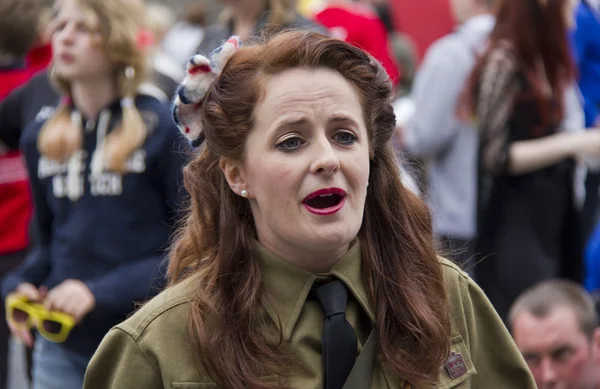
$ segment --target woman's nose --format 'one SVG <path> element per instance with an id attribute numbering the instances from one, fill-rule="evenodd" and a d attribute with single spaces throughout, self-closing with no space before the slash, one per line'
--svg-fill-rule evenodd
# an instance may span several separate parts
<path id="1" fill-rule="evenodd" d="M 73 44 L 74 40 L 74 33 L 75 31 L 72 25 L 66 25 L 62 30 L 58 32 L 58 37 L 59 42 L 65 45 L 69 45 Z"/>
<path id="2" fill-rule="evenodd" d="M 316 174 L 322 173 L 330 175 L 334 173 L 339 169 L 340 165 L 339 158 L 333 146 L 328 139 L 324 139 L 319 141 L 315 146 L 315 155 L 314 160 L 311 171 Z"/>

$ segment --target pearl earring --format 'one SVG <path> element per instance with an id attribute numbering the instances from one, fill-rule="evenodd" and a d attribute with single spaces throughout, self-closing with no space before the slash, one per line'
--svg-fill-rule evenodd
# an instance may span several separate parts
<path id="1" fill-rule="evenodd" d="M 241 191 L 241 196 L 245 198 L 249 197 L 248 196 L 248 191 L 244 189 L 244 190 Z"/>

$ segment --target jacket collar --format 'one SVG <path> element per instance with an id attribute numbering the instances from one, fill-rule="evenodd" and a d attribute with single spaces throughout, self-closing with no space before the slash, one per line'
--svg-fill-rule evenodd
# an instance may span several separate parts
<path id="1" fill-rule="evenodd" d="M 368 297 L 368 293 L 363 278 L 360 242 L 356 239 L 351 245 L 348 251 L 340 260 L 329 273 L 316 275 L 299 268 L 285 261 L 273 254 L 257 243 L 260 256 L 265 295 L 264 308 L 272 320 L 281 330 L 285 340 L 289 341 L 311 288 L 317 278 L 337 278 L 345 284 L 373 323 L 375 322 L 375 314 Z"/>

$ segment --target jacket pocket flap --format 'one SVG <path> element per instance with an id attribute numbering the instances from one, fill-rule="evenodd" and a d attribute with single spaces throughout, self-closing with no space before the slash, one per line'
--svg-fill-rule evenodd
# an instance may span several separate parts
<path id="1" fill-rule="evenodd" d="M 465 344 L 462 336 L 457 336 L 452 338 L 451 349 L 451 354 L 440 370 L 440 374 L 438 383 L 435 389 L 447 389 L 454 388 L 469 379 L 473 375 L 477 373 L 471 360 L 470 353 Z"/>

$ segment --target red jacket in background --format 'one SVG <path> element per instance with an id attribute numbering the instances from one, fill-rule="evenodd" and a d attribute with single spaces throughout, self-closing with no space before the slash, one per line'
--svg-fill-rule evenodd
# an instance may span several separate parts
<path id="1" fill-rule="evenodd" d="M 29 225 L 32 212 L 32 205 L 27 174 L 23 158 L 18 150 L 12 150 L 0 156 L 0 255 L 13 253 L 27 248 L 29 244 Z M 24 84 L 38 72 L 46 68 L 51 59 L 51 51 L 50 46 L 43 46 L 31 50 L 26 59 L 19 63 L 15 62 L 14 66 L 2 68 L 0 66 L 0 101 L 16 88 Z"/>
<path id="2" fill-rule="evenodd" d="M 10 92 L 25 83 L 38 72 L 45 69 L 49 64 L 52 58 L 52 51 L 50 45 L 45 45 L 34 48 L 30 51 L 27 56 L 20 65 L 16 64 L 10 68 L 4 68 L 0 67 L 0 100 L 7 96 Z"/>
<path id="3" fill-rule="evenodd" d="M 376 13 L 370 7 L 359 4 L 337 5 L 326 8 L 314 16 L 315 20 L 329 29 L 332 36 L 343 40 L 366 51 L 381 62 L 394 84 L 396 84 L 400 77 L 400 73 L 398 67 L 391 57 L 388 48 L 388 41 L 387 32 L 383 24 Z"/>

